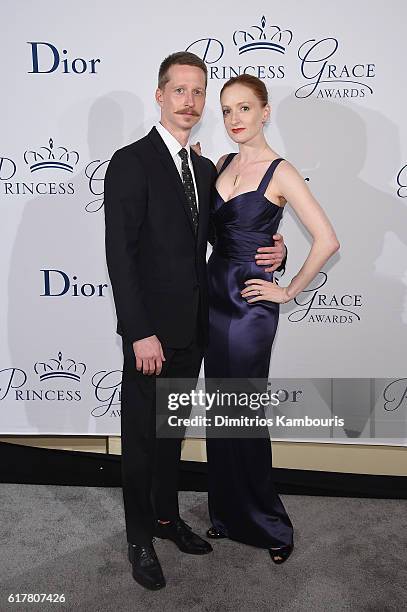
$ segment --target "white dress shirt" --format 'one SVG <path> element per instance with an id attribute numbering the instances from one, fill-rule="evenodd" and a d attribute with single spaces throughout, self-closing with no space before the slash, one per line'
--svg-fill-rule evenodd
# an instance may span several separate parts
<path id="1" fill-rule="evenodd" d="M 182 180 L 182 162 L 181 158 L 178 153 L 183 148 L 187 149 L 188 155 L 188 163 L 192 176 L 195 191 L 196 203 L 199 210 L 199 205 L 198 194 L 194 172 L 194 171 L 191 159 L 191 151 L 189 142 L 183 147 L 171 133 L 159 122 L 155 126 L 158 132 L 163 140 L 169 151 L 172 157 Z"/>

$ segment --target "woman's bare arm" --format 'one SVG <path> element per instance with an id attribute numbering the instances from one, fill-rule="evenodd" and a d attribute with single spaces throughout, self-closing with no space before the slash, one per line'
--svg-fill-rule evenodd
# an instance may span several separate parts
<path id="1" fill-rule="evenodd" d="M 340 245 L 333 228 L 327 216 L 308 188 L 303 178 L 289 162 L 283 160 L 276 170 L 274 176 L 276 182 L 275 187 L 281 195 L 294 210 L 299 219 L 312 237 L 312 245 L 308 255 L 300 270 L 293 278 L 287 287 L 278 286 L 275 282 L 265 281 L 261 279 L 250 279 L 245 282 L 246 288 L 240 293 L 250 303 L 265 299 L 283 304 L 294 298 L 304 290 L 317 275 L 331 256 L 338 250 Z"/>
<path id="2" fill-rule="evenodd" d="M 303 178 L 290 162 L 284 161 L 280 165 L 275 174 L 276 186 L 292 208 L 301 222 L 311 235 L 313 240 L 309 253 L 303 265 L 299 271 L 293 278 L 287 288 L 288 298 L 292 299 L 307 287 L 320 271 L 331 256 L 339 249 L 340 245 L 333 228 L 325 212 L 312 194 Z"/>

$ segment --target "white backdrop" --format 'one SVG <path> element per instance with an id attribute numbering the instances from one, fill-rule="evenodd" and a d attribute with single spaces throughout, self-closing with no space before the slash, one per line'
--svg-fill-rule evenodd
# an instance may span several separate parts
<path id="1" fill-rule="evenodd" d="M 300 1 L 195 3 L 172 12 L 164 0 L 144 5 L 127 0 L 58 3 L 3 0 L 1 25 L 2 85 L 0 124 L 0 252 L 2 289 L 0 303 L 0 432 L 5 433 L 117 434 L 120 430 L 120 382 L 121 354 L 104 254 L 103 176 L 112 151 L 143 136 L 159 117 L 154 98 L 158 66 L 168 53 L 188 48 L 205 59 L 209 72 L 207 107 L 192 139 L 201 141 L 204 153 L 215 161 L 234 147 L 225 134 L 218 99 L 220 88 L 229 77 L 245 70 L 265 80 L 272 100 L 272 118 L 266 133 L 271 146 L 298 168 L 329 215 L 340 239 L 341 249 L 310 288 L 293 303 L 283 307 L 271 363 L 271 375 L 280 378 L 347 378 L 386 379 L 384 386 L 393 380 L 391 409 L 380 387 L 353 436 L 343 435 L 347 442 L 359 442 L 371 433 L 371 413 L 385 422 L 403 421 L 406 411 L 405 345 L 407 317 L 406 285 L 407 281 L 407 122 L 405 110 L 406 4 L 401 0 L 383 3 L 341 1 L 340 5 L 317 0 Z M 310 247 L 309 238 L 287 206 L 281 228 L 290 251 L 284 285 L 298 271 Z M 387 443 L 404 444 L 403 433 L 397 440 L 387 433 Z"/>

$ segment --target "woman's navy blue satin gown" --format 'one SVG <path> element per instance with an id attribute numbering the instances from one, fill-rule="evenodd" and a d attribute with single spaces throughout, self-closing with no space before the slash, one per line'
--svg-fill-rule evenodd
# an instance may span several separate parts
<path id="1" fill-rule="evenodd" d="M 271 163 L 257 190 L 237 195 L 226 203 L 217 192 L 211 213 L 216 232 L 216 240 L 208 265 L 210 316 L 210 328 L 209 345 L 205 355 L 205 378 L 268 378 L 271 350 L 279 319 L 279 304 L 263 300 L 249 305 L 239 292 L 245 287 L 244 281 L 254 277 L 272 281 L 273 276 L 255 263 L 254 257 L 259 246 L 269 246 L 281 220 L 283 209 L 267 200 L 264 193 L 281 158 Z M 213 526 L 225 536 L 253 546 L 268 548 L 293 544 L 293 527 L 273 484 L 271 447 L 269 438 L 217 438 L 207 436 L 208 482 L 208 498 L 210 518 Z M 234 152 L 226 158 L 221 173 L 233 158 Z"/>

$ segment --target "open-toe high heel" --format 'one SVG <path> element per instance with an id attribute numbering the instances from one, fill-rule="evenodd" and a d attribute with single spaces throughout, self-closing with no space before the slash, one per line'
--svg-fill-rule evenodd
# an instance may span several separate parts
<path id="1" fill-rule="evenodd" d="M 279 548 L 268 548 L 272 561 L 277 564 L 280 564 L 286 561 L 292 552 L 294 547 L 293 545 L 286 545 Z"/>
<path id="2" fill-rule="evenodd" d="M 207 530 L 206 534 L 208 538 L 217 539 L 225 538 L 228 536 L 226 536 L 216 529 L 216 528 L 212 526 Z"/>

